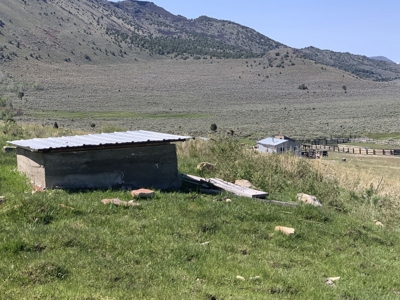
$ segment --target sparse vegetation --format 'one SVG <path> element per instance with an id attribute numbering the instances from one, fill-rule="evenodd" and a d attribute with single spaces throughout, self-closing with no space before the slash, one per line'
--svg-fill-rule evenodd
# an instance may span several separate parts
<path id="1" fill-rule="evenodd" d="M 311 62 L 293 58 L 297 65 L 292 67 L 285 61 L 285 69 L 279 69 L 281 73 L 270 69 L 263 69 L 275 55 L 272 51 L 266 57 L 257 59 L 257 63 L 247 60 L 253 67 L 250 73 L 246 65 L 246 60 L 213 60 L 214 64 L 201 60 L 173 61 L 169 59 L 139 60 L 130 64 L 78 66 L 74 64 L 59 64 L 52 67 L 42 64 L 35 67 L 35 72 L 23 72 L 24 85 L 29 92 L 29 100 L 16 103 L 16 108 L 21 109 L 25 114 L 17 119 L 21 121 L 52 124 L 56 121 L 70 129 L 85 129 L 92 120 L 98 129 L 104 126 L 115 126 L 130 129 L 146 129 L 155 131 L 194 135 L 206 135 L 210 130 L 210 123 L 217 123 L 220 133 L 232 128 L 237 136 L 258 139 L 281 132 L 291 137 L 301 139 L 335 136 L 360 136 L 369 132 L 399 132 L 397 111 L 393 109 L 398 103 L 399 86 L 369 81 L 361 81 L 341 71 L 331 68 L 326 71 Z M 15 91 L 8 99 L 18 99 L 15 95 L 20 89 L 17 82 L 9 80 L 6 90 Z M 352 90 L 343 98 L 343 85 Z M 298 90 L 300 84 L 306 85 L 308 90 Z M 41 82 L 35 90 L 31 82 Z M 62 65 L 63 76 L 56 70 Z M 14 78 L 20 78 L 20 74 L 15 74 Z M 119 80 L 129 77 L 133 80 Z M 385 90 L 385 98 L 380 96 Z"/>
<path id="2" fill-rule="evenodd" d="M 400 77 L 400 69 L 398 65 L 392 64 L 385 61 L 370 59 L 365 56 L 336 52 L 328 50 L 323 50 L 313 47 L 307 47 L 299 51 L 301 57 L 306 58 L 325 65 L 334 67 L 351 73 L 361 78 L 371 79 L 377 81 L 389 81 Z"/>
<path id="3" fill-rule="evenodd" d="M 23 114 L 21 109 L 14 109 L 12 103 L 7 97 L 3 96 L 4 97 L 0 97 L 0 120 L 11 120 L 16 116 L 20 116 Z"/>
<path id="4" fill-rule="evenodd" d="M 308 88 L 304 83 L 302 85 L 301 83 L 298 87 L 298 89 L 303 90 L 307 90 Z"/>
<path id="5" fill-rule="evenodd" d="M 21 101 L 22 99 L 25 95 L 24 92 L 20 91 L 19 90 L 17 97 L 18 95 L 18 97 Z"/>

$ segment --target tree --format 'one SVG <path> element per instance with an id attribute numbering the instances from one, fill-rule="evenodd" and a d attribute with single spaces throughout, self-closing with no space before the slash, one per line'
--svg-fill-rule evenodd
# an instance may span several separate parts
<path id="1" fill-rule="evenodd" d="M 212 123 L 210 127 L 211 130 L 215 132 L 216 130 L 217 132 L 217 125 L 214 123 Z"/>
<path id="2" fill-rule="evenodd" d="M 24 92 L 20 91 L 18 93 L 18 97 L 21 101 L 24 96 Z"/>

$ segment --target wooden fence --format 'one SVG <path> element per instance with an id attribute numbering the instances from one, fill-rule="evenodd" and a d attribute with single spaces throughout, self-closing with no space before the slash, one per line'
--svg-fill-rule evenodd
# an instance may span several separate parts
<path id="1" fill-rule="evenodd" d="M 383 155 L 387 156 L 394 155 L 400 155 L 400 149 L 372 149 L 357 147 L 338 146 L 318 145 L 303 145 L 303 149 L 306 151 L 313 149 L 316 150 L 325 150 L 329 151 L 347 153 L 354 154 L 375 155 Z"/>

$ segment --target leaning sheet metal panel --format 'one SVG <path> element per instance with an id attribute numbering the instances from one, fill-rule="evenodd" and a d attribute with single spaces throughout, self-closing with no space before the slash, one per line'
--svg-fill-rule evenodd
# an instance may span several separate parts
<path id="1" fill-rule="evenodd" d="M 9 141 L 10 144 L 33 151 L 38 151 L 54 149 L 58 149 L 75 148 L 89 146 L 102 146 L 109 145 L 132 144 L 152 142 L 167 142 L 184 141 L 193 137 L 190 136 L 183 136 L 140 130 L 136 131 L 118 132 L 110 133 L 92 134 L 76 136 L 57 137 L 47 138 L 37 138 L 26 140 Z"/>

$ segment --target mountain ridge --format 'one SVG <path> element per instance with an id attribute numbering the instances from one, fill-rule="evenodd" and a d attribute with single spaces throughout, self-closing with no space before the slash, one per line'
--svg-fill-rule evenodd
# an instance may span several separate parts
<path id="1" fill-rule="evenodd" d="M 374 57 L 369 57 L 370 59 L 384 61 L 395 64 L 397 64 L 397 63 L 384 56 L 372 56 Z"/>
<path id="2" fill-rule="evenodd" d="M 400 66 L 381 60 L 372 59 L 362 56 L 309 47 L 302 49 L 291 48 L 250 28 L 231 21 L 201 16 L 195 19 L 188 19 L 183 16 L 173 14 L 151 2 L 129 0 L 114 2 L 103 0 L 41 0 L 29 2 L 25 0 L 3 0 L 0 4 L 0 63 L 7 63 L 13 61 L 21 65 L 33 60 L 48 63 L 62 62 L 80 64 L 97 64 L 126 62 L 142 59 L 172 58 L 177 59 L 237 58 L 254 58 L 261 57 L 272 51 L 284 48 L 294 49 L 296 54 L 303 58 L 310 59 L 318 63 L 344 70 L 362 78 L 380 81 L 388 81 L 400 78 Z"/>

